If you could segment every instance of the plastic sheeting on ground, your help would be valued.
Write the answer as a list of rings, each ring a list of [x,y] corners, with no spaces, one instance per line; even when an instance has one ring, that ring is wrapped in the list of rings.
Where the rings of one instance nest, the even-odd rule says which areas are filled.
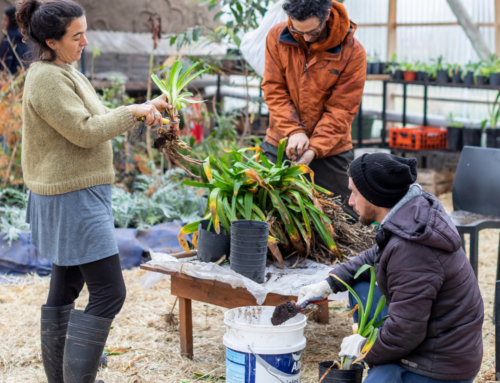
[[[170,253],[174,253],[183,251],[178,242],[177,236],[182,227],[181,221],[175,221],[170,223],[164,223],[150,228],[146,230],[124,229],[115,229],[115,234],[118,246],[122,268],[127,269],[139,266],[144,258],[151,249],[155,251],[162,251]],[[36,273],[43,276],[51,273],[52,264],[43,258],[38,250],[31,242],[31,232],[24,232],[20,234],[20,239],[13,242],[11,248],[5,239],[4,241],[5,233],[0,233],[0,274],[19,274]]]
[[[182,267],[182,273],[196,278],[214,280],[230,284],[232,288],[240,287],[245,288],[255,297],[259,305],[263,304],[268,293],[297,296],[301,287],[316,283],[326,279],[332,267],[307,260],[294,269],[287,266],[293,265],[294,261],[285,261],[285,270],[269,262],[266,271],[267,281],[259,284],[231,270],[229,265],[220,266],[214,263],[203,263],[194,258],[188,259],[178,259],[166,254],[150,251],[152,259],[148,264],[161,266],[173,271],[179,272]],[[146,291],[162,280],[170,277],[164,274],[148,271],[140,280],[141,287]],[[332,294],[328,300],[347,300],[348,296],[347,293]]]

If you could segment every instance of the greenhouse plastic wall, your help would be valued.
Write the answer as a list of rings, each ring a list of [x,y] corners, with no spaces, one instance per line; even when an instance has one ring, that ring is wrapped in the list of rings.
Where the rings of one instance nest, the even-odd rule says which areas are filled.
[[[445,62],[466,64],[470,61],[479,61],[478,56],[462,28],[458,26],[398,26],[397,31],[397,51],[398,61],[414,62],[419,61],[426,62],[443,54]],[[434,101],[429,102],[429,114],[448,116],[451,112],[455,117],[479,121],[487,117],[487,101],[492,102],[497,94],[493,91],[488,91],[431,87],[429,91],[429,97],[434,98],[472,100],[480,103],[469,103]],[[452,23],[458,21],[446,0],[397,0],[397,23]],[[389,0],[362,1],[358,0],[346,0],[344,3],[351,19],[356,23],[361,24],[387,23]],[[370,56],[380,55],[383,61],[387,59],[387,27],[364,27],[360,26],[355,34]],[[461,0],[475,23],[494,23],[495,8],[493,0]],[[382,93],[382,82],[367,82],[365,89],[364,110],[382,110],[382,97],[372,95]],[[421,86],[409,86],[408,91],[408,113],[422,113],[423,101],[419,99],[424,94]],[[495,28],[480,26],[480,30],[492,52],[495,52]],[[396,96],[394,110],[402,111],[402,98]],[[402,86],[393,86],[396,95],[402,96]]]

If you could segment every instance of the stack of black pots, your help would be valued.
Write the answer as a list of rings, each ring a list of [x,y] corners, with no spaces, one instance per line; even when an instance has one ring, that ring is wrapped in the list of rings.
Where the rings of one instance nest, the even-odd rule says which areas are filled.
[[[378,62],[369,62],[367,65],[367,74],[370,75],[379,75],[386,74],[387,67],[386,63]]]
[[[249,220],[240,220],[231,222],[231,233],[227,233],[224,227],[221,225],[219,234],[216,233],[214,225],[210,225],[210,220],[205,220],[200,222],[199,226],[198,247],[198,259],[203,262],[217,262],[225,255],[230,262],[230,268],[234,271],[258,283],[265,283],[265,270],[267,261],[269,230],[269,224],[265,222]]]

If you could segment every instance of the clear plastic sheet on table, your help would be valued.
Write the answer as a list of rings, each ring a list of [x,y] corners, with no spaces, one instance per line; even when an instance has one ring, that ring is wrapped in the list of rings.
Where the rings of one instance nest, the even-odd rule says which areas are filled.
[[[268,262],[266,269],[266,283],[259,284],[231,270],[229,265],[218,265],[214,263],[203,263],[194,258],[178,259],[168,254],[154,252],[150,250],[152,260],[146,264],[161,266],[169,270],[182,273],[196,278],[220,281],[229,284],[233,288],[239,287],[246,288],[256,299],[259,305],[263,304],[268,293],[297,296],[301,287],[316,283],[326,279],[332,267],[307,260],[298,265],[295,269],[288,267],[295,262],[285,261],[285,269]],[[141,287],[146,291],[162,280],[171,276],[155,272],[148,271],[140,280]],[[330,295],[329,300],[347,300],[347,293],[340,293]]]

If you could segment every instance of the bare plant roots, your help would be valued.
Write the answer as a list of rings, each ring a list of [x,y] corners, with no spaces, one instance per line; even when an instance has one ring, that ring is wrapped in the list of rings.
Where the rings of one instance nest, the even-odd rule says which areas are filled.
[[[183,169],[189,175],[196,178],[201,178],[201,177],[194,175],[178,161],[183,160],[198,165],[202,165],[205,161],[198,160],[182,154],[178,150],[186,150],[189,154],[191,151],[191,147],[184,142],[180,138],[173,129],[177,129],[175,125],[168,130],[164,128],[157,129],[159,137],[153,142],[153,147],[170,158],[173,164]]]

